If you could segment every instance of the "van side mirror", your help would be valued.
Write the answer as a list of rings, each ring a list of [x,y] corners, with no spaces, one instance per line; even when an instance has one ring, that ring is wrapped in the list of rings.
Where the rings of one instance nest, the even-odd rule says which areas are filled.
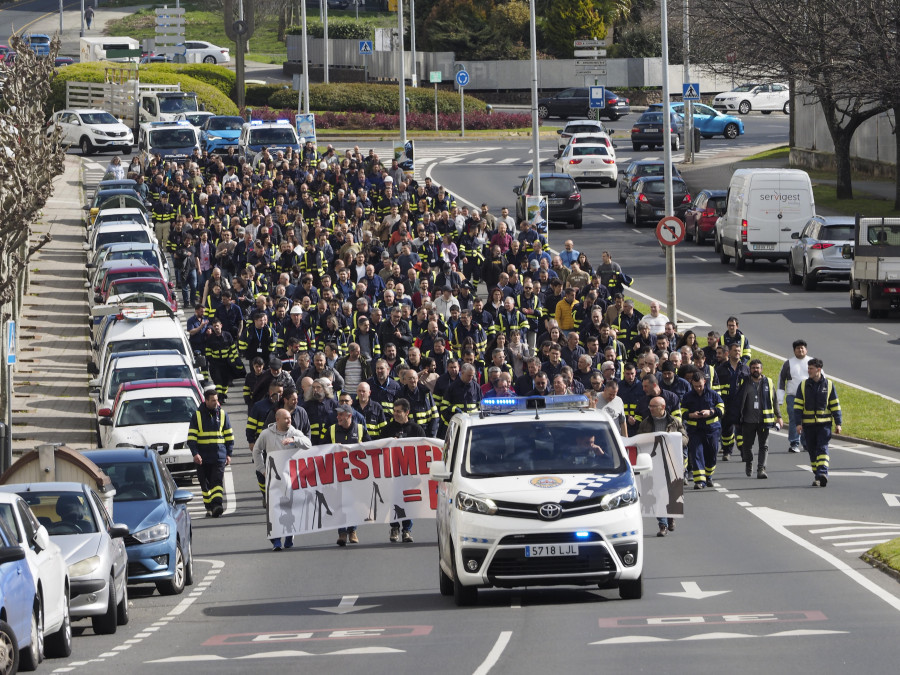
[[[852,260],[854,255],[854,250],[852,244],[844,244],[842,247],[842,258]]]

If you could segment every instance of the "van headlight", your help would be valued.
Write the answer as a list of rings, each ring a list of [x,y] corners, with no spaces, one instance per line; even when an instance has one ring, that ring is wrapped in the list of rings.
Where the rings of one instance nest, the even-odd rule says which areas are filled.
[[[459,492],[456,497],[456,506],[459,510],[472,513],[478,513],[488,515],[494,515],[497,511],[497,505],[490,499],[476,497],[467,493]]]
[[[601,509],[608,511],[627,506],[637,502],[638,498],[638,491],[634,485],[606,494],[601,500]]]

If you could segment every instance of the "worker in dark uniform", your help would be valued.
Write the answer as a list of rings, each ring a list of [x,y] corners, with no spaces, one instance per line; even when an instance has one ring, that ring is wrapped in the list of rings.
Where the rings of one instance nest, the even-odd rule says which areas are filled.
[[[721,426],[720,420],[725,414],[725,406],[721,397],[706,386],[706,377],[700,372],[695,372],[692,376],[692,391],[687,393],[682,400],[681,416],[688,433],[689,468],[693,473],[694,490],[699,490],[705,487],[715,487],[712,478],[716,465],[717,451]]]
[[[204,400],[192,418],[189,427],[187,443],[197,467],[197,473],[208,517],[218,518],[224,511],[224,490],[223,483],[225,467],[230,464],[234,443],[234,435],[227,413],[221,409],[215,389],[209,388],[204,393]]]
[[[835,425],[834,430],[839,436],[842,431],[842,412],[838,396],[832,381],[823,374],[823,360],[813,357],[807,365],[809,377],[800,383],[794,401],[795,417],[797,421],[796,431],[801,433],[807,449],[814,474],[813,487],[826,487],[828,480],[828,467],[829,463],[828,446],[831,437],[832,421]]]
[[[411,419],[410,414],[411,409],[410,402],[404,398],[397,398],[392,409],[392,418],[384,429],[383,437],[406,438],[424,437],[428,435],[420,425]],[[389,539],[393,543],[401,540],[405,543],[414,542],[411,535],[412,519],[406,519],[401,522],[397,521],[391,523]]]
[[[439,418],[438,411],[431,392],[427,387],[419,383],[417,370],[408,368],[402,371],[400,379],[402,385],[399,395],[406,399],[409,404],[409,417],[424,429],[426,436],[434,438],[438,432]]]
[[[336,414],[337,402],[334,397],[332,383],[328,378],[323,377],[314,380],[302,405],[308,416],[310,427],[310,435],[313,445],[321,445],[329,443],[328,436],[328,430],[336,421]]]
[[[731,316],[726,320],[727,330],[722,336],[722,343],[727,349],[733,344],[737,344],[740,348],[740,360],[745,366],[750,361],[752,354],[749,341],[743,333],[738,328],[739,323],[737,317]]]
[[[238,347],[243,356],[249,361],[256,357],[262,358],[265,363],[269,363],[271,356],[275,354],[277,339],[277,332],[268,325],[268,317],[264,311],[256,310],[250,316],[252,324],[245,329],[238,343]]]
[[[733,421],[739,430],[741,456],[746,465],[745,470],[746,476],[750,477],[752,473],[752,448],[756,438],[759,444],[757,466],[757,479],[767,479],[766,464],[768,449],[767,442],[770,428],[775,427],[781,429],[782,418],[776,402],[776,390],[771,379],[762,375],[762,362],[758,359],[753,359],[749,365],[750,374],[737,394],[732,410],[738,417]]]
[[[448,425],[454,414],[458,412],[466,413],[478,411],[478,405],[482,398],[481,389],[477,382],[475,367],[468,363],[463,363],[460,367],[460,375],[449,386],[442,400],[441,418],[444,425]]]
[[[220,402],[224,403],[227,399],[228,392],[232,381],[239,371],[243,373],[244,367],[237,350],[237,346],[231,334],[223,329],[223,323],[219,317],[214,317],[211,322],[211,326],[207,329],[204,344],[204,353],[207,360],[210,376],[215,386]]]
[[[726,409],[725,419],[721,421],[722,426],[721,439],[723,461],[728,461],[734,447],[738,430],[736,426],[732,421],[738,417],[733,408],[737,400],[737,395],[746,379],[750,376],[749,369],[741,360],[741,346],[735,341],[728,349],[728,359],[716,368],[716,374],[719,381],[719,393],[724,402]],[[737,439],[738,448],[741,440]]]
[[[336,408],[337,423],[331,425],[328,431],[328,442],[348,446],[366,442],[371,440],[365,424],[354,422],[354,412],[351,406],[341,405]],[[359,543],[357,532],[357,525],[340,528],[337,542],[337,546],[344,546],[348,543],[355,544]]]

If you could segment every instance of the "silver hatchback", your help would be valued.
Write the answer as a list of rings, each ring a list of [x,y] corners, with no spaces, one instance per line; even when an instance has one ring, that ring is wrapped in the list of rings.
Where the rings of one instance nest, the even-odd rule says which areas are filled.
[[[816,216],[810,219],[799,233],[793,233],[792,237],[795,241],[791,248],[788,260],[788,272],[789,280],[792,285],[802,284],[806,291],[814,290],[820,281],[849,281],[852,261],[842,258],[842,245],[853,244],[855,237],[855,218],[845,216],[830,217]]]

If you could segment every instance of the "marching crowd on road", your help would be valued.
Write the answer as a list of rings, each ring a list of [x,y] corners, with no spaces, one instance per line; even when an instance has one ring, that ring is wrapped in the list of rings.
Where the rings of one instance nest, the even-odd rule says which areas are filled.
[[[156,230],[175,262],[176,283],[194,311],[187,324],[193,350],[205,355],[214,386],[192,422],[190,440],[210,516],[222,514],[222,473],[231,456],[235,435],[220,404],[232,396],[233,381],[243,379],[243,398],[248,410],[246,436],[265,498],[264,455],[276,443],[302,448],[331,443],[353,444],[390,436],[442,437],[453,413],[475,411],[486,397],[584,394],[613,417],[624,436],[663,429],[683,434],[687,484],[698,490],[713,486],[717,460],[730,461],[737,447],[749,478],[756,444],[756,477],[765,480],[769,429],[783,426],[782,405],[786,405],[790,452],[808,451],[817,486],[826,486],[830,430],[842,431],[840,406],[834,386],[801,339],[775,381],[765,373],[736,317],[728,317],[724,333],[710,331],[703,346],[693,330],[680,331],[653,300],[644,315],[625,294],[632,281],[606,250],[595,265],[568,240],[558,255],[549,250],[545,236],[526,221],[516,223],[505,207],[495,216],[487,204],[471,211],[429,178],[418,184],[394,162],[384,164],[373,151],[319,152],[310,143],[300,152],[261,152],[251,161],[196,152],[184,165],[151,160],[143,173],[136,163],[129,167],[141,193],[151,202]],[[391,523],[390,541],[412,541],[410,521]],[[338,545],[359,542],[355,527],[339,531]],[[661,537],[674,527],[674,520],[659,519]]]

